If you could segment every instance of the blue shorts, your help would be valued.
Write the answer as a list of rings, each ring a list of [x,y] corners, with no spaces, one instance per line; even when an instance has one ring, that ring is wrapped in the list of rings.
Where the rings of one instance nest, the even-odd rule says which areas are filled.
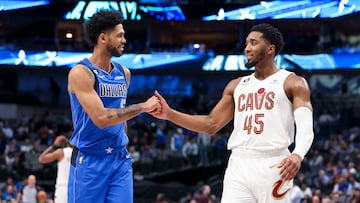
[[[70,167],[70,172],[68,190],[68,203],[82,203],[86,202],[91,203],[133,203],[133,182],[132,161],[126,149],[127,148],[115,149],[111,149],[111,152],[107,151],[105,153],[97,151],[87,152],[80,151],[76,148],[74,148],[72,156],[72,163]]]

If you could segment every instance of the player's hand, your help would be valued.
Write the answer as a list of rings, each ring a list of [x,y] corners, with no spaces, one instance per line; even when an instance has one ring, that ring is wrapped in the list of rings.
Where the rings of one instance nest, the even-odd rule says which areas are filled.
[[[155,95],[158,99],[160,103],[159,103],[161,106],[160,111],[158,111],[150,114],[153,116],[160,119],[166,119],[167,117],[167,113],[170,109],[170,108],[165,99],[160,95],[158,91],[155,91]]]
[[[159,99],[155,96],[151,96],[153,97],[150,97],[147,101],[143,103],[143,108],[144,112],[151,113],[155,113],[161,111],[161,107]]]
[[[282,161],[278,166],[279,169],[280,167],[280,175],[282,180],[284,181],[288,181],[293,179],[296,175],[300,169],[302,160],[300,156],[296,154],[292,154],[290,155],[284,159]]]

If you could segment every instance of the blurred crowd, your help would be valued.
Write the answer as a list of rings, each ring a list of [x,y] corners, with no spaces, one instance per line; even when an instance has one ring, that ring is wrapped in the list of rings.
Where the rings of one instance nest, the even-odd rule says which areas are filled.
[[[331,108],[323,104],[314,104],[315,138],[312,148],[303,162],[302,167],[294,182],[294,189],[290,192],[294,203],[356,203],[360,202],[360,127],[353,122],[343,122],[350,120],[349,115],[344,113],[337,108]],[[51,202],[53,192],[51,188],[55,182],[56,176],[56,163],[48,164],[42,164],[38,163],[38,157],[43,150],[52,144],[56,136],[61,135],[70,136],[72,131],[71,113],[67,109],[53,109],[29,116],[24,114],[16,119],[0,119],[0,194],[3,202],[21,202],[22,192],[25,186],[29,184],[29,176],[36,180],[34,186],[37,192],[33,193],[39,202],[39,197],[46,197],[44,202]],[[141,115],[128,122],[128,130],[129,142],[128,149],[133,160],[134,178],[139,180],[154,173],[159,174],[200,167],[210,167],[214,165],[221,165],[225,163],[229,153],[226,149],[227,139],[231,131],[231,124],[213,136],[194,132],[181,128],[162,120],[157,120],[148,115]],[[173,200],[167,193],[160,193],[146,203],[218,203],[221,195],[218,191],[212,191],[212,185],[205,182],[184,192],[184,196]],[[201,103],[192,108],[183,108],[182,110],[193,113],[205,113],[212,107]],[[39,195],[40,191],[47,194]]]

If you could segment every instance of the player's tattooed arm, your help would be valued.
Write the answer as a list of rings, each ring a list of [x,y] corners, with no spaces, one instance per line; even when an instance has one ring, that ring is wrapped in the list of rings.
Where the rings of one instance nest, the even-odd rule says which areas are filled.
[[[97,111],[93,113],[97,114],[94,118],[94,123],[100,128],[102,128],[123,122],[128,120],[136,116],[141,113],[147,113],[151,112],[158,111],[161,107],[158,100],[156,96],[152,96],[144,102],[133,104],[123,108],[103,108],[103,111]]]
[[[84,67],[84,71],[85,69],[86,71],[88,74],[88,75],[90,78],[95,80],[95,77],[93,72],[88,68]]]
[[[116,116],[117,118],[121,118],[125,117],[132,116],[136,115],[141,112],[141,108],[140,105],[136,104],[132,105],[131,105],[125,108],[113,109],[108,109],[107,112],[107,118],[110,119],[114,118]]]

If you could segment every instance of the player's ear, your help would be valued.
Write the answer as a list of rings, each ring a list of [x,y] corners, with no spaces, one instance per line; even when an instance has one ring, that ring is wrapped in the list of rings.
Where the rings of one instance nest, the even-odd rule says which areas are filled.
[[[275,53],[275,49],[276,49],[275,45],[271,44],[271,46],[270,44],[268,48],[269,54],[274,53]]]
[[[99,42],[105,42],[107,36],[106,35],[103,31],[102,34],[101,32],[98,38],[99,41],[97,42],[101,41]]]

